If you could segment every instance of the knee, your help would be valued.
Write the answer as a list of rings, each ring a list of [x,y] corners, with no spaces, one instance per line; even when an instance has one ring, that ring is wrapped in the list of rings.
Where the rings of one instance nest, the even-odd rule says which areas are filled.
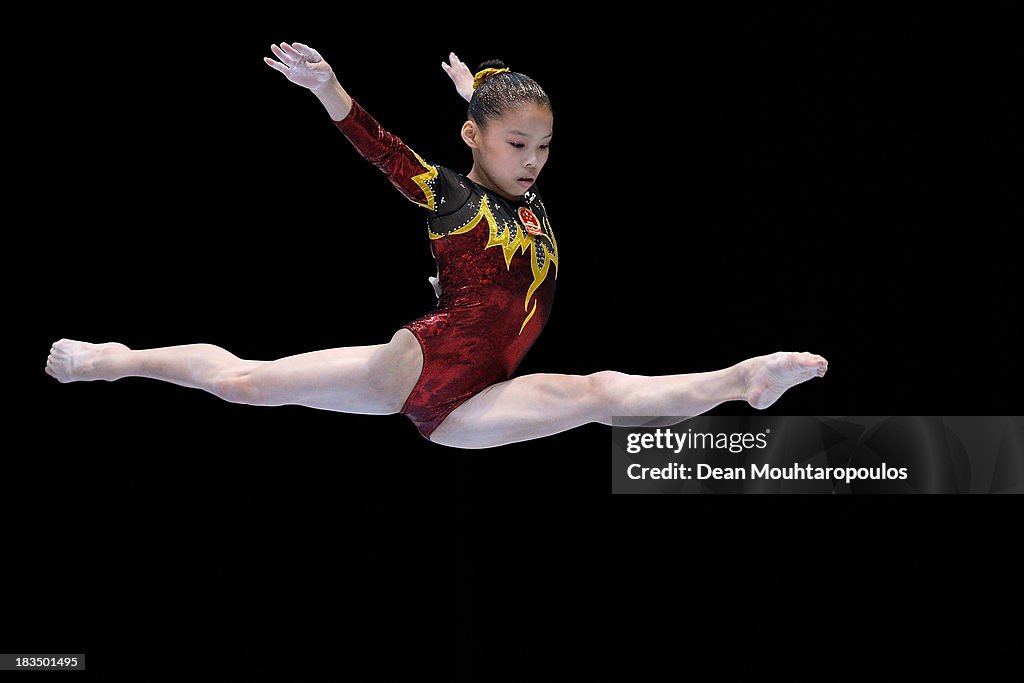
[[[218,397],[228,402],[251,405],[264,405],[265,401],[257,385],[253,380],[251,372],[247,369],[230,368],[216,373],[209,382],[208,390]]]
[[[613,415],[621,413],[620,407],[622,404],[625,393],[629,375],[618,371],[608,370],[593,373],[587,376],[589,384],[587,394],[588,398],[601,421],[609,423]]]

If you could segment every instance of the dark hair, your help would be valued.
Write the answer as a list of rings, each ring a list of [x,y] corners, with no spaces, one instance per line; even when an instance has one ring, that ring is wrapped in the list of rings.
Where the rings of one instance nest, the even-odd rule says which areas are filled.
[[[468,105],[468,117],[485,127],[486,121],[499,119],[505,112],[526,103],[534,103],[551,109],[550,99],[541,87],[531,78],[518,72],[508,71],[487,77],[474,92]],[[487,68],[508,68],[501,60],[488,60],[481,63],[474,73]]]

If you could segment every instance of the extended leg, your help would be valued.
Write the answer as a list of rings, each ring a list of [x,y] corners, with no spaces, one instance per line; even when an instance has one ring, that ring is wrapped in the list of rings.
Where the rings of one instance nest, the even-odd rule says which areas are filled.
[[[61,340],[53,345],[47,361],[46,372],[60,381],[114,380],[130,376],[151,378],[207,391],[229,401],[254,405],[303,405],[322,409],[365,414],[391,414],[398,411],[418,378],[422,364],[422,353],[414,336],[403,328],[386,344],[340,348],[306,353],[271,361],[244,360],[215,345],[197,344],[134,351],[121,344],[91,344],[70,340]]]
[[[534,374],[515,378],[489,387],[459,406],[431,433],[431,440],[444,445],[465,448],[485,448],[548,436],[591,422],[611,425],[613,416],[674,416],[683,419],[701,414],[726,401],[745,400],[755,408],[763,409],[775,402],[790,387],[826,373],[827,361],[820,356],[808,353],[780,353],[748,359],[727,369],[710,372],[659,376],[631,375],[614,371],[602,371],[590,375]]]

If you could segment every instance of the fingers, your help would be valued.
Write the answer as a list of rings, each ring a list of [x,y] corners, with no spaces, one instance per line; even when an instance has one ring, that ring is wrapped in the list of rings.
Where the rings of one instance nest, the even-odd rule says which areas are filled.
[[[458,87],[461,81],[466,81],[467,78],[472,78],[472,74],[466,64],[460,60],[454,52],[449,52],[450,65],[442,61],[442,68]]]
[[[292,45],[299,53],[316,61],[320,61],[322,58],[320,54],[314,49],[302,43],[296,42],[292,43]]]
[[[471,73],[469,67],[456,56],[453,51],[450,55],[452,62],[452,66],[455,70],[464,72],[465,73]]]
[[[264,61],[270,66],[274,68],[287,76],[289,69],[284,65],[268,57],[264,57]]]
[[[271,44],[271,51],[286,65],[290,67],[295,66],[299,61],[288,54],[287,54],[280,48],[276,45]]]
[[[284,42],[280,43],[280,45],[283,50],[296,61],[301,61],[303,55],[297,50],[290,45]]]
[[[459,59],[454,52],[450,52],[449,56],[450,66],[448,66],[443,60],[441,64],[445,65],[445,70],[448,71],[457,68],[462,64]]]

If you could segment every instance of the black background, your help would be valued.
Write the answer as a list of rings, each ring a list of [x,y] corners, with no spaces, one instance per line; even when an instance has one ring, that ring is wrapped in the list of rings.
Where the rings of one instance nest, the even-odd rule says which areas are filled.
[[[33,152],[19,163],[18,203],[28,200],[26,247],[11,261],[10,306],[19,323],[5,495],[8,652],[59,648],[89,652],[90,669],[113,672],[171,655],[183,670],[190,656],[220,668],[324,669],[369,664],[380,674],[529,668],[549,653],[569,672],[597,663],[610,638],[627,637],[659,613],[643,605],[682,596],[681,616],[704,581],[837,581],[861,587],[879,572],[843,573],[853,560],[870,569],[886,546],[886,571],[928,615],[934,593],[898,575],[945,553],[976,558],[989,586],[1002,586],[1003,512],[867,498],[825,505],[801,499],[726,503],[613,500],[607,493],[610,428],[596,423],[548,438],[485,451],[458,451],[426,442],[406,418],[231,405],[204,393],[146,380],[61,385],[42,373],[48,346],[58,338],[121,342],[136,348],[209,341],[246,358],[267,359],[324,348],[381,343],[436,301],[426,277],[434,273],[422,213],[354,152],[314,97],[262,63],[271,42],[302,41],[320,50],[348,91],[385,126],[430,160],[467,173],[472,157],[457,135],[466,109],[439,65],[452,49],[471,66],[495,57],[538,80],[551,97],[556,118],[550,159],[538,182],[560,245],[559,293],[547,328],[518,371],[584,374],[604,369],[650,375],[705,371],[776,350],[811,350],[830,359],[830,373],[788,393],[769,411],[792,415],[979,415],[1019,413],[1019,289],[1011,240],[1019,230],[1019,118],[1009,78],[1021,58],[1008,30],[1012,13],[997,4],[964,16],[863,14],[856,10],[723,10],[719,16],[667,16],[642,8],[556,20],[535,7],[304,9],[223,14],[184,8],[130,17],[84,14],[26,31],[18,76],[27,76]],[[786,612],[789,598],[771,590],[757,614]]]

